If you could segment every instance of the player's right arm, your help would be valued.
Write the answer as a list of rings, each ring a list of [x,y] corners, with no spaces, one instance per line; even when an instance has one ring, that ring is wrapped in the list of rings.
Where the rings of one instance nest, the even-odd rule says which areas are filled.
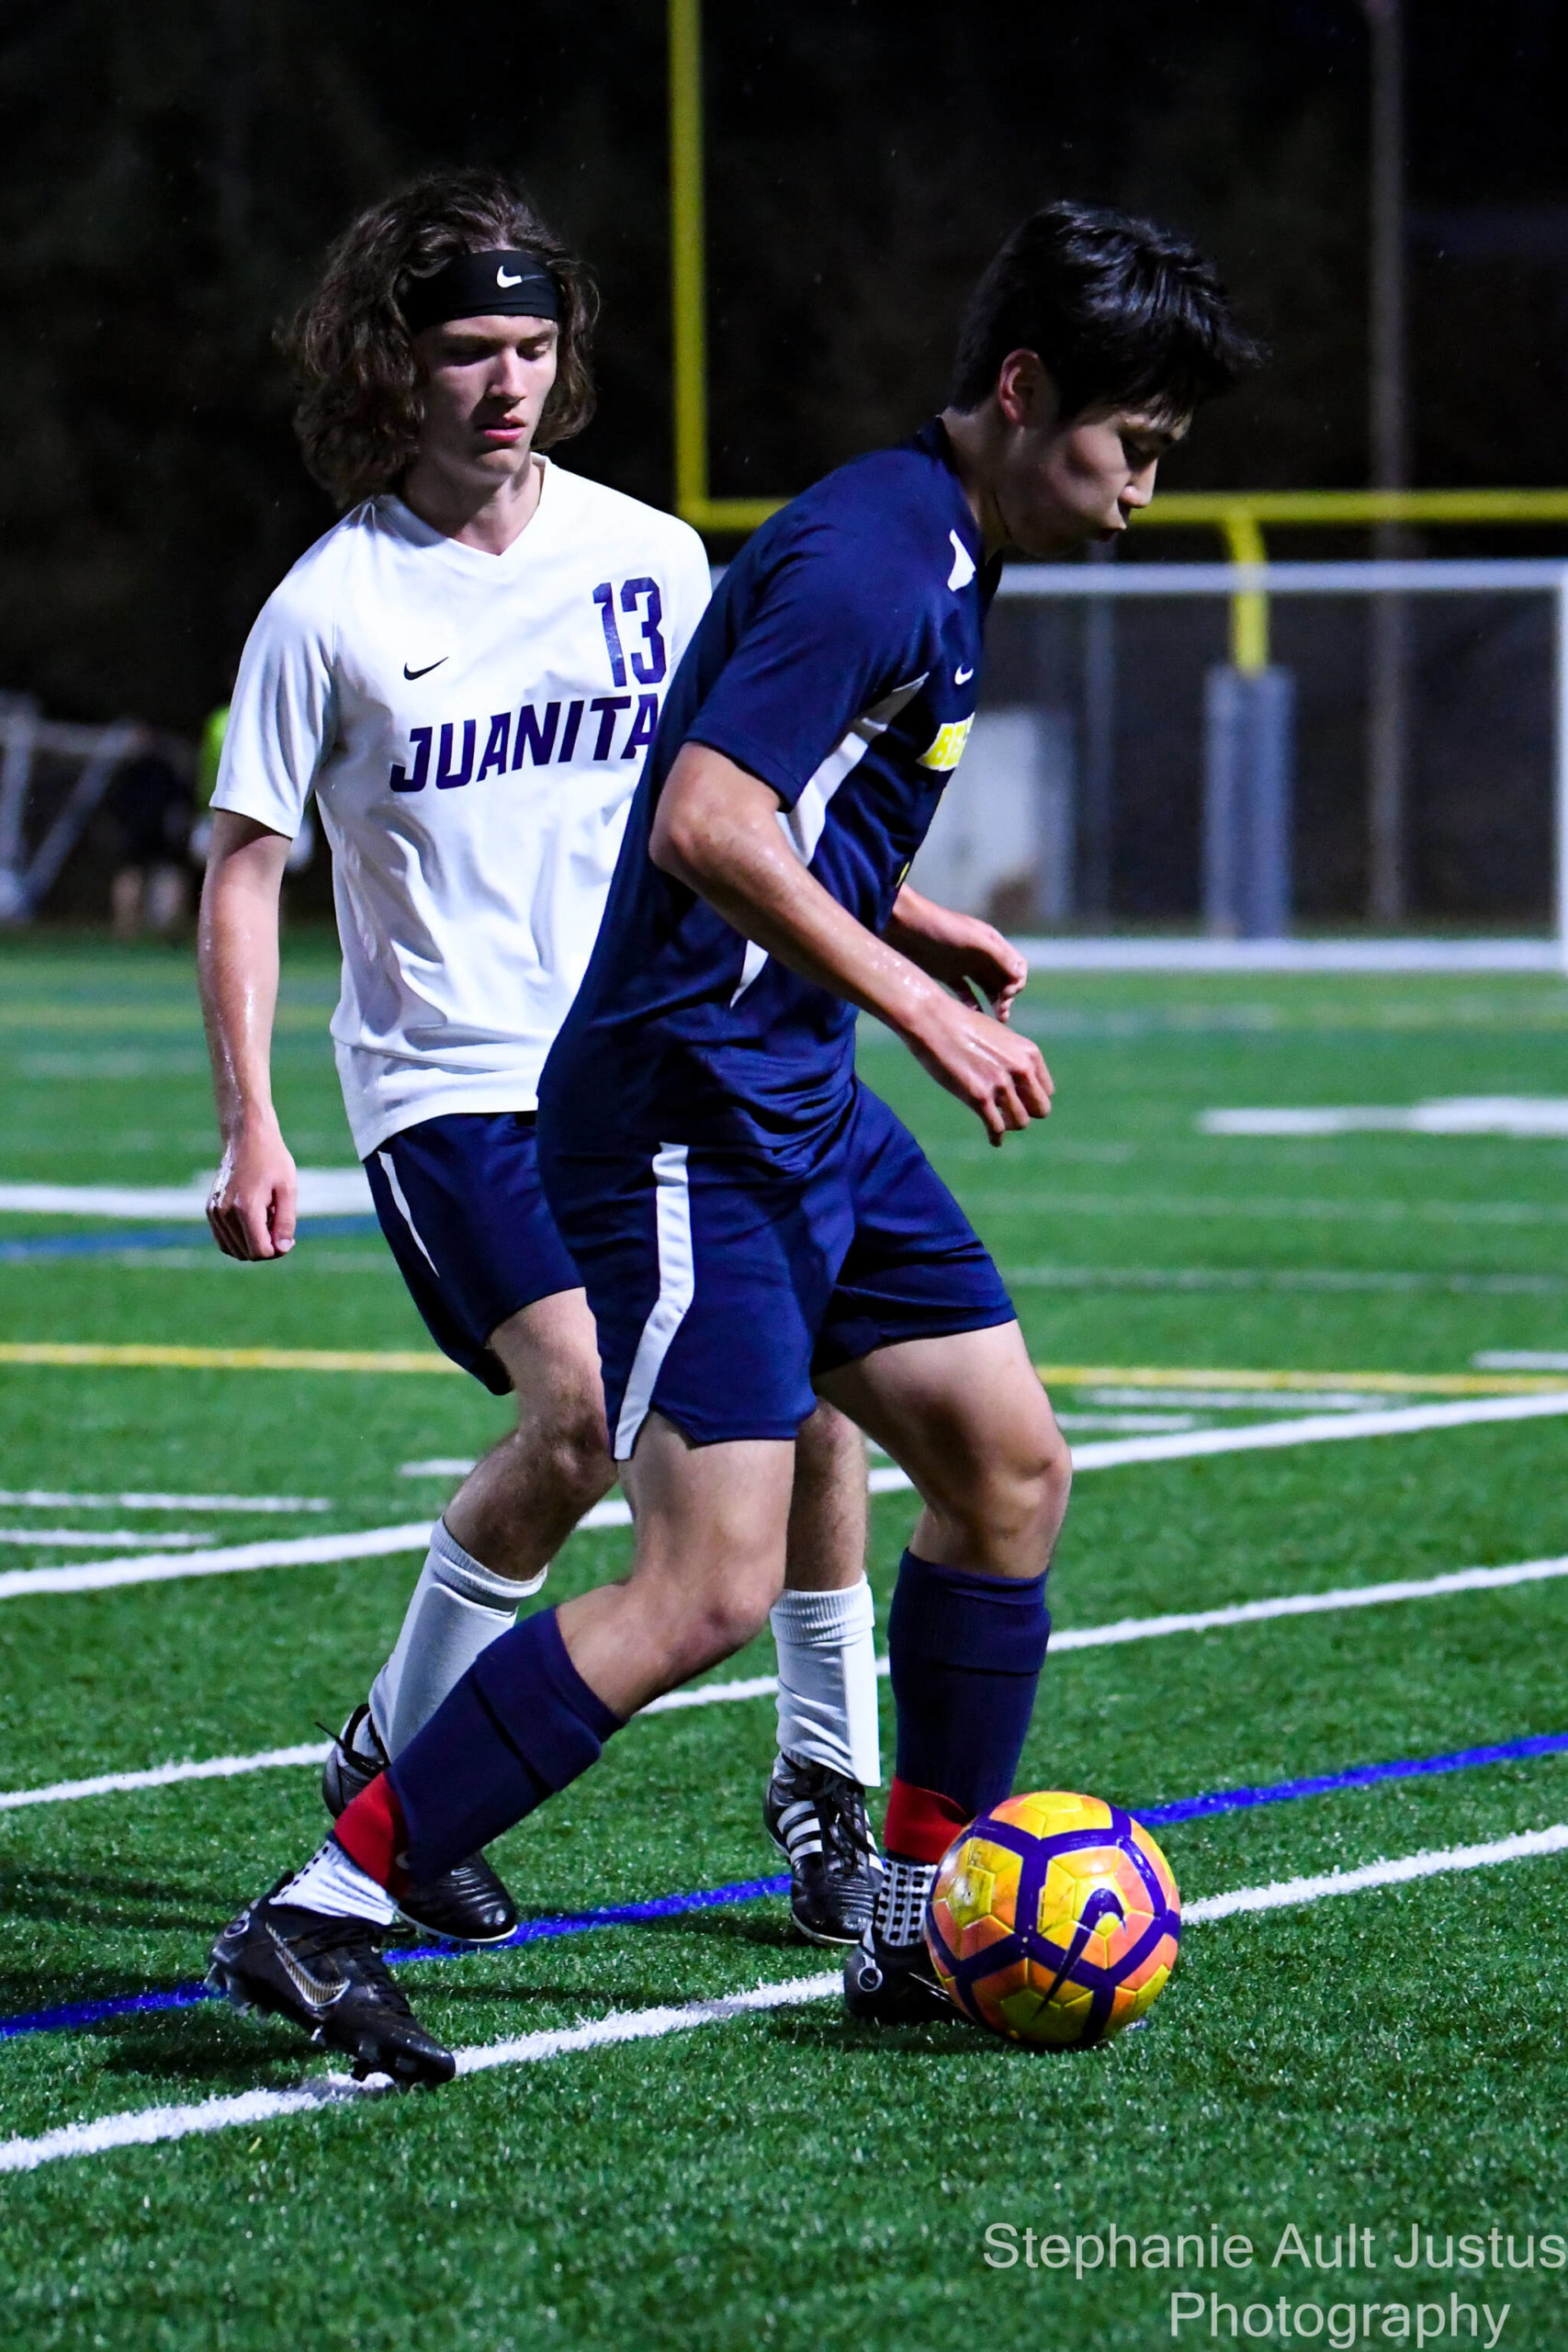
[[[272,1103],[270,1054],[279,973],[279,899],[289,839],[241,814],[220,809],[215,816],[198,925],[197,968],[222,1147],[221,1161],[207,1207],[209,1225],[221,1251],[238,1260],[257,1261],[285,1256],[294,1246],[298,1178]]]
[[[197,961],[222,1148],[220,1170],[208,1205],[209,1225],[220,1250],[238,1260],[259,1261],[282,1258],[294,1245],[298,1186],[295,1165],[283,1139],[271,1096],[270,1057],[279,973],[279,900],[286,861],[337,722],[333,656],[334,565],[328,556],[339,536],[333,533],[302,560],[264,607],[246,644],[235,686],[213,801],[214,822],[198,927]]]
[[[655,864],[700,895],[737,931],[806,978],[875,1014],[898,1035],[930,1074],[979,1116],[994,1145],[1050,1112],[1053,1081],[1034,1043],[957,997],[845,910],[800,861],[777,821],[782,797],[760,778],[707,745],[689,741],[676,756],[654,814],[649,851]]]

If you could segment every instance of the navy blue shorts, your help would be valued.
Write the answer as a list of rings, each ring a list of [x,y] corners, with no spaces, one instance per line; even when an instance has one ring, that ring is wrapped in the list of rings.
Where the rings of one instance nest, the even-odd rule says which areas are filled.
[[[511,1378],[487,1342],[508,1317],[544,1296],[581,1286],[546,1202],[539,1180],[534,1113],[446,1114],[416,1125],[389,1137],[364,1161],[380,1226],[420,1313],[438,1348],[499,1396],[511,1391]]]
[[[648,1411],[658,1410],[694,1443],[792,1438],[814,1407],[813,1378],[896,1342],[1010,1323],[1015,1311],[987,1251],[905,1126],[860,1083],[810,1170],[784,1172],[762,1151],[680,1145],[589,1157],[557,1151],[547,1126],[539,1164],[548,1201],[584,1282],[595,1320],[615,1458],[629,1458]]]

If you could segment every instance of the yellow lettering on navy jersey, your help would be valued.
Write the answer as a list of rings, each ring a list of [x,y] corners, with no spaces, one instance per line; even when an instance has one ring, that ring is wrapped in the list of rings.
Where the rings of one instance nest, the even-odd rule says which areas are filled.
[[[919,764],[935,771],[948,774],[958,766],[974,718],[972,713],[961,720],[943,724],[925,753],[921,755]]]

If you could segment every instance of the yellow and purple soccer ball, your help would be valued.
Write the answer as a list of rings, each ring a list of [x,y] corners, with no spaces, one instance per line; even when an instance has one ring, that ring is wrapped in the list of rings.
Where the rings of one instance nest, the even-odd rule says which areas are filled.
[[[1176,1961],[1180,1931],[1179,1894],[1171,1870],[1156,1840],[1128,1812],[1094,1797],[1063,1791],[1015,1795],[976,1818],[951,1846],[939,1867],[927,1916],[926,1940],[937,1974],[953,2001],[973,2020],[1017,2042],[1055,2047],[1083,2047],[1104,2041],[1145,2014],[1168,1980]]]

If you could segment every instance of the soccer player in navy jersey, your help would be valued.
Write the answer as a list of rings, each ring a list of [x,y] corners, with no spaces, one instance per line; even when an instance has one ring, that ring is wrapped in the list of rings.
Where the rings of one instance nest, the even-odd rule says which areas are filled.
[[[594,955],[540,1080],[540,1165],[547,1195],[595,1314],[610,1431],[637,1524],[630,1577],[534,1614],[489,1647],[422,1731],[343,1814],[329,1851],[238,1917],[214,1949],[215,1977],[238,1997],[265,1998],[280,1962],[310,1955],[321,2036],[401,2079],[444,2080],[451,2056],[363,1980],[341,1917],[324,1944],[316,1889],[360,1887],[367,1923],[401,1883],[476,1849],[580,1775],[639,1707],[736,1650],[763,1624],[783,1573],[797,1431],[820,1395],[861,1424],[910,1476],[923,1507],[901,1566],[888,1627],[897,1741],[877,1915],[844,1974],[851,2012],[894,2022],[948,2013],[924,1964],[921,1928],[935,1862],[962,1826],[1010,1791],[1047,1645],[1044,1576],[1067,1499],[1071,1464],[998,1272],[909,1134],[854,1075],[855,1009],[878,1015],[998,1143],[1050,1112],[1052,1083],[1038,1048],[1006,1020],[1025,972],[1018,955],[909,890],[905,878],[974,718],[985,616],[1006,548],[1050,557],[1117,534],[1152,494],[1158,458],[1251,358],[1211,267],[1185,243],[1114,212],[1056,203],[1022,223],[984,275],[965,317],[949,406],[908,443],[843,468],[772,519],[728,571],[673,682],[630,818]]]

